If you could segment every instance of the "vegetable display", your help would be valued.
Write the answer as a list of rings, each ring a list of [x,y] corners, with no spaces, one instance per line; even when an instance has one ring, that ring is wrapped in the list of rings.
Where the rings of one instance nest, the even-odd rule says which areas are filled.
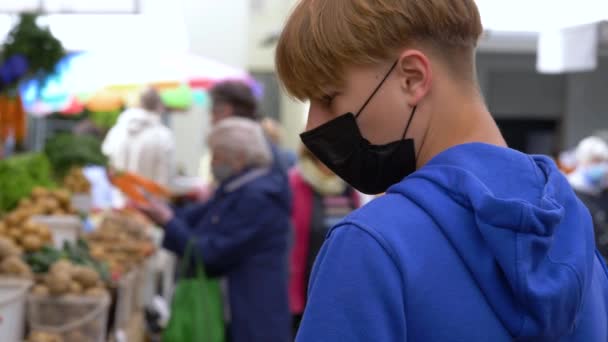
[[[27,279],[31,279],[33,276],[31,269],[21,258],[22,250],[10,240],[0,236],[0,275],[4,276],[22,278]]]
[[[63,184],[66,189],[73,193],[89,193],[91,186],[89,182],[83,173],[82,169],[78,167],[72,167],[64,179]]]
[[[28,342],[64,342],[64,340],[60,335],[47,332],[37,331],[33,331],[30,335],[27,341]]]
[[[49,272],[39,279],[43,280],[33,287],[32,292],[34,295],[43,296],[80,295],[93,296],[102,296],[107,293],[103,282],[100,276],[93,268],[75,264],[65,259],[58,260],[50,267]]]
[[[18,221],[18,219],[22,217],[20,213],[18,212],[9,216],[6,222],[0,222],[0,236],[10,241],[27,252],[32,252],[40,250],[45,245],[52,244],[52,235],[50,230],[47,226],[27,220],[23,221]]]
[[[126,273],[141,263],[154,252],[155,248],[153,243],[146,233],[142,223],[124,213],[107,213],[97,230],[89,234],[86,238],[89,244],[91,256],[95,259],[107,264],[112,275],[116,277]]]
[[[57,177],[62,178],[74,167],[80,167],[88,165],[106,165],[107,159],[103,154],[101,150],[101,144],[100,140],[92,136],[86,135],[76,135],[64,133],[53,137],[46,142],[44,151],[50,162]]]
[[[0,161],[0,215],[15,208],[21,199],[28,196],[35,186],[52,187],[54,184],[52,180],[51,165],[45,155],[36,153],[24,154]]]
[[[16,209],[9,213],[4,220],[8,225],[18,224],[22,223],[33,216],[40,215],[75,215],[76,211],[71,204],[71,196],[70,192],[64,189],[49,189],[42,187],[33,188],[29,197],[21,198]]]

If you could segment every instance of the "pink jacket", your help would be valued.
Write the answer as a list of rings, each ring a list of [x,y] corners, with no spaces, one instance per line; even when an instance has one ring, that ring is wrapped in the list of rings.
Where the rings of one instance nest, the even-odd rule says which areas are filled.
[[[306,294],[307,290],[306,275],[307,260],[309,251],[309,243],[311,224],[313,205],[313,189],[303,178],[297,169],[293,168],[289,173],[289,180],[292,191],[293,200],[292,213],[292,223],[294,230],[294,241],[290,257],[289,301],[292,314],[299,314],[303,313],[306,302]],[[353,192],[355,208],[360,205],[360,199],[357,192]]]

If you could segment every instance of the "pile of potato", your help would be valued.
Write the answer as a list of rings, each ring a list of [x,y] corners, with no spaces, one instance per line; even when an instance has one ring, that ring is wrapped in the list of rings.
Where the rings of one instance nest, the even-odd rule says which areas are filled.
[[[28,252],[38,251],[44,246],[52,242],[52,237],[51,230],[46,226],[42,224],[36,223],[30,220],[33,216],[44,215],[60,216],[63,215],[73,215],[77,212],[72,208],[70,191],[64,190],[51,190],[40,187],[36,187],[32,192],[29,198],[25,198],[20,201],[19,206],[0,221],[0,237],[7,237]]]
[[[119,213],[113,213],[105,216],[100,225],[96,230],[88,235],[86,239],[89,244],[92,257],[96,260],[107,263],[110,269],[112,274],[121,274],[126,273],[141,263],[154,252],[155,248],[151,240],[145,232],[144,226],[140,223],[127,215]]]
[[[24,221],[13,219],[12,220],[9,214],[9,218],[3,222],[0,222],[0,237],[11,240],[16,245],[28,252],[34,252],[39,250],[44,246],[52,243],[52,235],[50,229],[46,226],[42,224],[34,222],[30,220]],[[20,218],[24,216],[19,216]]]
[[[74,167],[70,170],[64,179],[63,183],[64,187],[73,193],[89,193],[91,186],[89,182],[83,173],[81,168]]]
[[[75,265],[66,260],[61,260],[52,265],[48,273],[40,278],[41,282],[34,286],[32,290],[32,294],[40,296],[84,295],[96,297],[103,296],[107,293],[104,285],[98,273],[93,269],[85,266]]]
[[[29,279],[33,278],[33,274],[29,266],[21,259],[22,249],[13,242],[13,241],[6,238],[0,237],[0,275],[10,277]]]
[[[73,215],[78,214],[71,204],[71,192],[65,189],[60,189],[52,190],[40,187],[35,187],[29,197],[21,200],[17,209],[13,213],[17,212],[29,217],[29,216],[40,215],[54,215],[58,216],[65,215]]]
[[[27,340],[27,342],[63,342],[65,341],[61,335],[55,334],[47,332],[37,331],[33,331],[29,336]]]

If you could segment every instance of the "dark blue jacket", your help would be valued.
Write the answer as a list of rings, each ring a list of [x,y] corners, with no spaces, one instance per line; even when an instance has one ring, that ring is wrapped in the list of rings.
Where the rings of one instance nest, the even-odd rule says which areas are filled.
[[[272,168],[268,170],[252,170],[223,183],[209,202],[189,208],[177,214],[175,218],[167,224],[163,246],[182,257],[188,241],[193,237],[197,237],[197,252],[202,256],[207,272],[210,276],[225,276],[228,281],[231,321],[232,342],[258,341],[263,342],[285,342],[290,340],[290,320],[287,290],[288,268],[288,242],[290,231],[290,207],[291,199],[283,174],[276,169]]]
[[[310,282],[309,301],[298,336],[300,342],[369,341],[411,341],[436,342],[477,341],[508,342],[512,341],[565,342],[608,341],[608,280],[606,267],[595,248],[592,222],[588,211],[576,197],[566,180],[551,160],[545,157],[532,157],[509,149],[480,144],[466,144],[446,150],[409,177],[394,186],[383,196],[351,215],[331,232],[317,260]]]

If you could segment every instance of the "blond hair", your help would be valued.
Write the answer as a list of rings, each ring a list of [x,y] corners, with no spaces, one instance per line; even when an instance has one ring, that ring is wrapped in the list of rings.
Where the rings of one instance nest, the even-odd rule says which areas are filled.
[[[276,66],[279,77],[290,94],[301,100],[322,97],[326,86],[342,86],[345,67],[370,65],[397,57],[398,50],[413,44],[428,46],[432,50],[457,72],[462,70],[474,75],[474,49],[483,30],[478,9],[474,0],[301,0],[289,18],[279,40],[276,53]]]
[[[270,165],[273,160],[269,144],[266,140],[262,129],[257,122],[249,119],[238,117],[234,117],[224,119],[214,126],[208,137],[208,144],[213,153],[222,153],[229,158],[237,158],[245,162],[245,165],[249,167],[265,167]]]

